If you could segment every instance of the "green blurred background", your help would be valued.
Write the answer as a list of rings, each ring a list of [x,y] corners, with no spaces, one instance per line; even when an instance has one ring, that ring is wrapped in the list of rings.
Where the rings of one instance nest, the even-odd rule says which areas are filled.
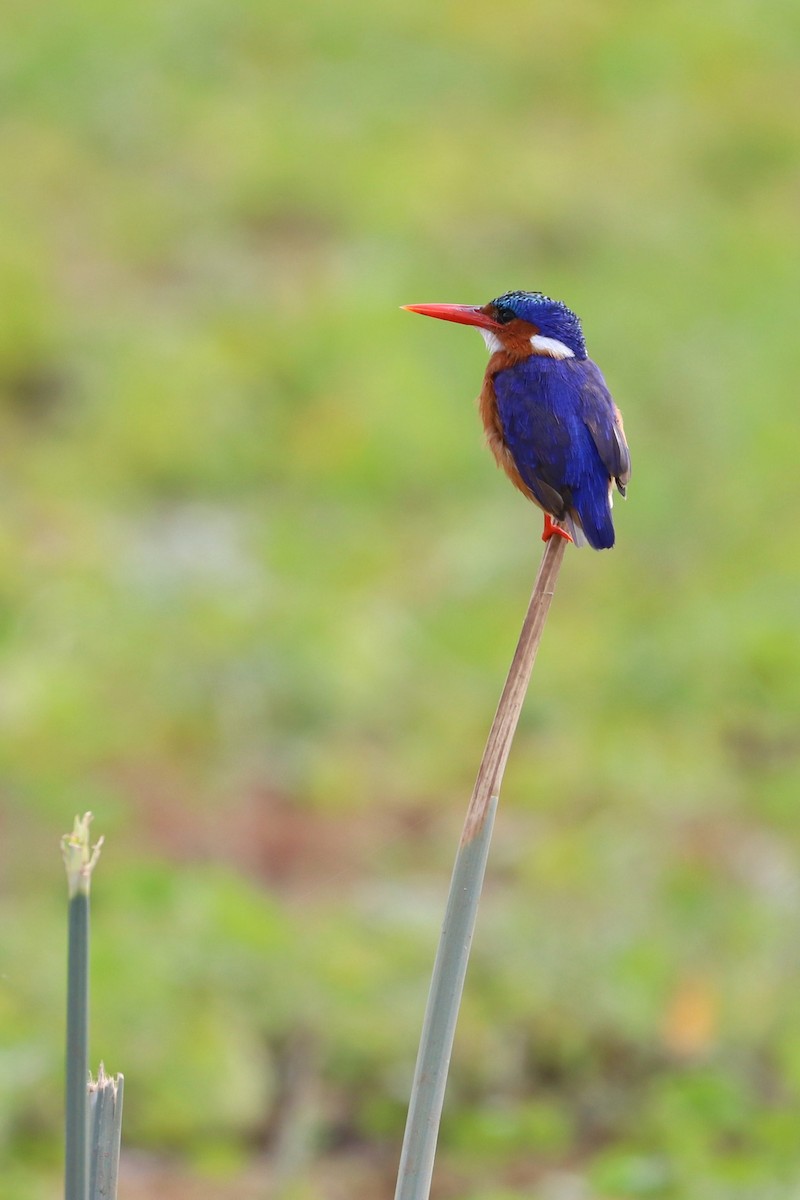
[[[626,419],[635,473],[613,553],[569,552],[505,784],[449,1089],[434,1195],[459,1200],[786,1197],[800,1190],[800,734],[798,352],[800,11],[794,0],[449,2],[147,0],[43,6],[8,0],[3,29],[0,221],[0,787],[0,1136],[2,1200],[49,1200],[59,1194],[65,911],[57,838],[87,808],[107,841],[95,882],[92,1058],[126,1074],[124,1197],[339,1199],[391,1195],[428,977],[462,815],[540,554],[540,520],[491,465],[474,408],[486,354],[475,332],[413,319],[397,307],[411,301],[483,302],[509,288],[540,288],[574,306]]]

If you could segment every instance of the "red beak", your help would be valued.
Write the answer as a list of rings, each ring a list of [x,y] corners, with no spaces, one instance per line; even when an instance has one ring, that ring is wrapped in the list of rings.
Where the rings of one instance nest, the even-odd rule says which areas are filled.
[[[402,306],[405,310],[452,322],[489,329],[496,329],[502,327],[478,307],[470,306],[446,304],[423,304]]]

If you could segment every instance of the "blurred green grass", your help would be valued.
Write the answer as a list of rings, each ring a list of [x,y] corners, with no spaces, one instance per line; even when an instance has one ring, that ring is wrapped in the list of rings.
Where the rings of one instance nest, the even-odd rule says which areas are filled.
[[[298,1196],[332,1196],[335,1163],[346,1160],[344,1191],[358,1194],[376,1161],[390,1190],[425,991],[455,837],[539,554],[537,518],[490,465],[473,410],[485,356],[479,338],[409,319],[396,306],[421,299],[481,302],[510,287],[538,287],[574,305],[625,416],[635,462],[630,504],[618,506],[615,553],[569,555],[508,775],[454,1065],[438,1194],[475,1197],[780,1197],[799,1185],[794,1122],[800,1091],[798,928],[800,639],[797,441],[797,6],[588,3],[339,4],[79,3],[56,12],[14,1],[0,58],[5,185],[0,193],[0,766],[3,796],[0,1141],[14,1200],[57,1194],[63,956],[58,835],[88,806],[109,838],[96,887],[93,1051],[125,1076],[129,1147],[237,1180],[255,1153],[286,1161]],[[308,1129],[296,1163],[284,1149],[281,1112]]]

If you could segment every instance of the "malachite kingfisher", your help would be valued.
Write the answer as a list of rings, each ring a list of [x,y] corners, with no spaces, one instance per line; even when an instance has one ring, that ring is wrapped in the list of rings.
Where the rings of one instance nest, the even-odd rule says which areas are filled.
[[[597,365],[588,358],[580,319],[563,303],[539,292],[511,291],[480,307],[444,304],[404,305],[408,311],[479,328],[490,354],[478,405],[490,451],[515,486],[545,512],[543,541],[556,534],[579,545],[587,543],[597,550],[613,547],[615,538],[611,509],[614,485],[624,497],[631,470],[630,457],[621,417]]]

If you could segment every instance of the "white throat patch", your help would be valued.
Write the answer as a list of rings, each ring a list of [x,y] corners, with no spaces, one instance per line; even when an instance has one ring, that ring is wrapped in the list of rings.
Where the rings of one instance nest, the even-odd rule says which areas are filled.
[[[557,359],[574,358],[574,352],[560,340],[536,334],[529,339],[535,352]]]
[[[490,329],[479,328],[479,331],[484,340],[488,351],[492,354],[503,349],[501,341]]]

